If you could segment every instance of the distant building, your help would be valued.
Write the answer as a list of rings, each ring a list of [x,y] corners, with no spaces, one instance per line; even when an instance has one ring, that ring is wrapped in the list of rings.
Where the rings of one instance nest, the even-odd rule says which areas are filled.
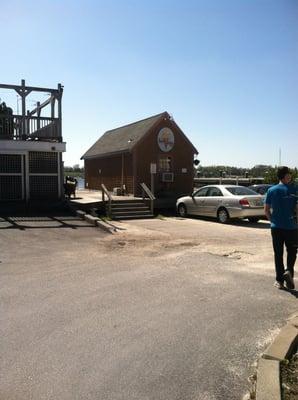
[[[16,113],[3,102],[0,106],[0,201],[25,201],[36,200],[40,201],[61,199],[64,195],[63,188],[63,173],[62,154],[65,150],[65,144],[62,140],[61,116],[61,107],[63,88],[59,83],[58,88],[54,89],[26,86],[23,79],[21,85],[0,84],[0,89],[14,90],[21,98],[21,114]],[[49,98],[42,103],[38,102],[33,110],[27,110],[26,103],[26,98],[31,92],[46,93]],[[49,106],[49,116],[42,116],[45,106]]]
[[[183,194],[191,192],[193,188],[194,170],[193,165],[194,155],[199,153],[167,111],[157,115],[108,131],[96,141],[82,157],[85,163],[85,186],[90,189],[101,189],[102,183],[111,191],[115,188],[120,188],[122,192],[130,193],[136,196],[140,194],[140,184],[145,183],[154,193],[157,198],[168,197],[178,197]]]

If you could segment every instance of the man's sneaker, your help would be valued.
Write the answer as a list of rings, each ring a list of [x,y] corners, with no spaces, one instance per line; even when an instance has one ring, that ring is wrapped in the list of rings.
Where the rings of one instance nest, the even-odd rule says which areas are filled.
[[[274,287],[275,287],[281,290],[284,289],[285,289],[284,284],[281,282],[277,281],[274,283]]]
[[[283,275],[283,277],[286,283],[287,288],[290,289],[290,290],[295,288],[295,286],[293,278],[290,272],[288,271],[286,271]]]

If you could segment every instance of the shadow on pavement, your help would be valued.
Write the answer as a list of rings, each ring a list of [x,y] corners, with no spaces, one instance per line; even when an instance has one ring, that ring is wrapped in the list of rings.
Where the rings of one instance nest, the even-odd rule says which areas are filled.
[[[254,222],[254,223],[247,220],[238,219],[234,219],[225,224],[222,224],[218,222],[215,218],[199,216],[188,216],[185,218],[178,216],[176,216],[177,219],[181,219],[182,220],[186,219],[190,219],[206,221],[216,223],[214,224],[233,226],[240,226],[246,228],[266,229],[270,229],[270,225],[268,221],[266,220],[260,220],[260,222]]]
[[[18,213],[7,215],[0,213],[0,230],[16,229],[20,230],[33,229],[56,229],[65,228],[69,229],[88,228],[93,228],[95,227],[77,217],[67,213],[67,212],[60,215],[53,215],[46,213],[42,213],[38,212],[34,213],[30,212],[31,213]]]
[[[17,230],[36,229],[53,229],[65,228],[74,230],[80,228],[94,228],[94,226],[76,216],[69,208],[66,202],[56,201],[42,202],[36,201],[32,201],[27,204],[24,203],[8,202],[1,203],[0,214],[0,230],[19,229]]]
[[[297,298],[298,298],[298,290],[294,289],[285,289],[285,291]]]

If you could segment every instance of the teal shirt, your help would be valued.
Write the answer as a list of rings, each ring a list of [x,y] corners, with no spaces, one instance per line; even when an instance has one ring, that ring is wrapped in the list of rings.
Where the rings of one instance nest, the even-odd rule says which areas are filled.
[[[297,202],[297,187],[293,185],[277,184],[270,188],[269,189],[266,196],[265,203],[270,206],[271,210],[271,228],[277,228],[289,230],[297,229],[297,224],[295,215],[295,211]]]

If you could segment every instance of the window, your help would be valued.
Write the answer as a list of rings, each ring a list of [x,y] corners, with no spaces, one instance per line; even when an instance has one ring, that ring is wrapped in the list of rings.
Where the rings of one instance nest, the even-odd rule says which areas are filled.
[[[211,187],[210,189],[209,187],[208,196],[214,197],[219,196],[223,196],[223,195],[220,189],[216,187]]]
[[[207,196],[207,193],[209,189],[209,187],[205,187],[200,189],[193,195],[196,197],[203,197]]]
[[[229,187],[226,187],[226,191],[227,189],[231,194],[236,195],[256,195],[256,192],[246,187],[238,186],[234,186]]]
[[[168,172],[172,171],[172,161],[171,157],[163,157],[159,158],[159,171],[162,172]]]

